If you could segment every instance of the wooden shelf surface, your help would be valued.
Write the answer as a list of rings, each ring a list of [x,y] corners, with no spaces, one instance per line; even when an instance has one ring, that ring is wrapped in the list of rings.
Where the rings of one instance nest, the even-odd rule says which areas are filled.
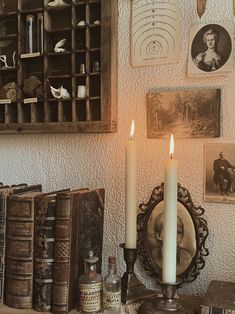
[[[0,314],[31,314],[37,314],[42,313],[47,314],[51,314],[51,312],[39,312],[32,309],[16,309],[8,307],[5,305],[0,305]],[[69,314],[78,314],[79,312],[75,309],[71,311],[70,310]]]

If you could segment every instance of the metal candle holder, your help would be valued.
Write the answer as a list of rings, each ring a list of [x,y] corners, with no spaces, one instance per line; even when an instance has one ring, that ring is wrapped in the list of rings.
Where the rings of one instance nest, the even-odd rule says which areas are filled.
[[[177,299],[174,298],[176,290],[179,286],[180,282],[172,283],[165,283],[161,282],[163,298],[153,298],[142,303],[138,310],[138,314],[159,314],[164,312],[162,311],[171,312],[175,312],[175,311],[184,313],[185,309],[183,304],[181,300]]]
[[[122,247],[124,251],[124,259],[126,263],[126,271],[123,275],[121,279],[121,287],[122,285],[121,294],[121,299],[123,303],[127,304],[132,303],[138,301],[147,297],[150,297],[156,295],[156,291],[153,291],[149,290],[139,281],[134,272],[134,266],[137,259],[137,249],[131,249],[125,248],[125,244],[121,244],[120,247]]]

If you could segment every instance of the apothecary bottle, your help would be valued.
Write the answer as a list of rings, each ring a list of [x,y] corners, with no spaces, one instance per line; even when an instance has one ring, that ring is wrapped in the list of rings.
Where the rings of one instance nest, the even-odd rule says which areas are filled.
[[[108,314],[117,314],[121,313],[121,278],[117,275],[116,258],[117,257],[112,256],[110,257],[109,258],[109,269],[108,276],[104,279],[103,284],[103,313]]]
[[[84,259],[84,274],[79,277],[79,308],[82,314],[96,314],[100,312],[102,305],[102,279],[101,275],[96,272],[96,265],[98,261],[98,257],[94,256],[93,251],[89,251],[89,257]]]

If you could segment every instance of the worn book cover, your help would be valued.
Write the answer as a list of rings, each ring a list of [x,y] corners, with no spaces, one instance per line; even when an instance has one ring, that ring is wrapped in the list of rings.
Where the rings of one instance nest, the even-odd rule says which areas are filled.
[[[6,282],[5,302],[9,307],[25,309],[32,307],[33,277],[33,266],[34,244],[34,200],[37,195],[41,194],[41,186],[35,190],[22,193],[9,195],[7,202],[7,221],[6,244],[6,274],[5,278]]]
[[[7,196],[13,193],[17,193],[27,186],[28,185],[24,183],[22,184],[15,185],[11,186],[5,185],[0,185],[0,303],[3,303],[4,299],[4,287],[5,267],[5,255],[6,235],[6,212],[7,208],[6,204],[7,204]]]
[[[58,193],[56,221],[55,259],[53,275],[53,299],[52,312],[59,313],[68,312],[75,307],[78,299],[78,290],[77,292],[78,277],[83,271],[83,257],[87,256],[91,249],[100,259],[99,271],[100,270],[102,249],[103,218],[104,198],[104,189],[92,191],[85,189],[63,193]]]
[[[201,313],[206,314],[235,314],[235,282],[217,281],[211,281],[203,301],[203,305],[201,307]]]
[[[93,251],[95,256],[96,256],[100,259],[97,263],[97,272],[101,274],[102,258],[103,232],[104,211],[105,191],[104,189],[96,189],[81,194],[78,201],[79,202],[78,211],[78,239],[77,243],[78,259],[78,276],[84,273],[84,258],[88,256],[89,251]]]
[[[41,194],[35,197],[35,237],[34,244],[35,242],[34,265],[34,277],[33,300],[33,306],[35,310],[42,311],[47,311],[51,310],[52,298],[53,268],[54,260],[55,227],[55,220],[57,204],[56,198],[59,191],[53,191],[55,192],[45,193]],[[63,191],[69,191],[68,189]]]

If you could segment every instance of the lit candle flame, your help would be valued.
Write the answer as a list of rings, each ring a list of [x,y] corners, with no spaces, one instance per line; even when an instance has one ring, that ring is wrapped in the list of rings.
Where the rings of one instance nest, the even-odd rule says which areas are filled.
[[[130,140],[133,140],[135,128],[135,125],[134,120],[132,120],[130,132]]]
[[[170,158],[172,159],[173,158],[174,150],[174,138],[173,134],[171,134],[170,139]]]

